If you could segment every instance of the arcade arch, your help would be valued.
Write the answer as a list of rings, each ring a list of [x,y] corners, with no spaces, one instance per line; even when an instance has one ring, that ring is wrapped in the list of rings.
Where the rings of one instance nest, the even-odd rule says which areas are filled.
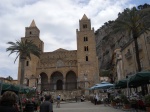
[[[63,90],[63,74],[61,72],[57,71],[53,73],[50,78],[50,86],[51,90]]]
[[[40,75],[41,81],[41,90],[43,91],[48,90],[48,77],[46,73],[42,72]]]
[[[66,75],[66,89],[68,90],[77,89],[77,79],[76,75],[74,71],[69,71]]]

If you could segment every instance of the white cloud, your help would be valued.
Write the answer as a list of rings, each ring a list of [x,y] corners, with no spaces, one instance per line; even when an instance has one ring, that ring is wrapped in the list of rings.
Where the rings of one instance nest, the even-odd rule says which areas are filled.
[[[18,62],[16,62],[16,64],[13,63],[16,55],[8,56],[9,53],[6,52],[6,48],[9,46],[6,43],[9,41],[14,41],[19,39],[25,35],[25,27],[28,27],[33,19],[35,20],[37,26],[40,30],[41,34],[40,37],[43,41],[45,45],[44,46],[46,52],[51,51],[53,51],[59,48],[70,49],[68,50],[75,49],[76,49],[76,28],[77,30],[79,26],[79,19],[81,19],[84,13],[90,18],[92,23],[92,27],[95,27],[95,30],[99,28],[102,25],[109,20],[113,20],[117,18],[118,12],[122,11],[124,8],[133,6],[134,5],[130,4],[129,0],[62,0],[7,0],[1,0],[0,9],[0,39],[1,37],[0,46],[0,76],[2,76],[6,77],[9,75],[16,79],[18,70],[17,71],[18,66]]]

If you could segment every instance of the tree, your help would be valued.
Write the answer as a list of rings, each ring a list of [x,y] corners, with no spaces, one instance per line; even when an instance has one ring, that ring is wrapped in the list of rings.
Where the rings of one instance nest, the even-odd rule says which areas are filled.
[[[21,75],[20,82],[21,86],[23,84],[24,76],[24,70],[25,60],[29,58],[31,61],[31,54],[32,54],[38,57],[39,59],[40,55],[40,50],[33,42],[33,41],[24,40],[24,41],[9,42],[6,44],[10,44],[10,47],[7,48],[6,51],[10,51],[10,52],[9,56],[10,55],[14,53],[18,54],[17,55],[16,60],[15,58],[14,64],[15,62],[16,61],[18,57],[20,57],[21,69]]]
[[[123,13],[120,14],[122,15],[118,17],[118,18],[115,22],[113,28],[113,32],[117,33],[118,32],[124,32],[126,31],[130,37],[131,35],[135,45],[136,60],[138,68],[138,71],[141,71],[141,67],[139,55],[138,41],[137,40],[139,36],[147,32],[148,30],[149,32],[150,25],[150,21],[149,16],[150,18],[150,12],[148,11],[138,10],[134,7],[131,9],[125,9]]]
[[[9,80],[10,80],[10,81],[14,79],[10,76],[9,76],[5,78]]]

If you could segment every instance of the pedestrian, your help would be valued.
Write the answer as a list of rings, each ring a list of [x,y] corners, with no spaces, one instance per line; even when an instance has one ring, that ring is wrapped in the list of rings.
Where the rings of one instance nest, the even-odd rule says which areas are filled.
[[[96,106],[99,99],[97,94],[95,94],[94,97],[94,103]]]
[[[61,95],[60,94],[58,95],[56,100],[57,100],[56,108],[60,108],[60,103]]]
[[[31,99],[29,100],[28,100],[25,106],[25,112],[34,112],[34,108],[35,110],[34,105],[34,104]]]
[[[53,112],[53,107],[51,101],[50,103],[51,95],[47,95],[45,96],[45,100],[40,106],[40,112]]]
[[[6,91],[2,96],[0,103],[0,112],[18,112],[18,109],[17,106],[18,108],[17,103],[17,96],[14,92],[10,91]]]
[[[77,103],[78,98],[77,100],[77,96],[75,96],[75,100]]]

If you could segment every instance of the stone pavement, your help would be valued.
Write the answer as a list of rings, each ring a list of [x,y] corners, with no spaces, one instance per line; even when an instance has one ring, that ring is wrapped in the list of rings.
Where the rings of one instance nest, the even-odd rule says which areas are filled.
[[[108,106],[104,106],[103,104],[97,105],[95,105],[88,101],[85,102],[79,102],[75,103],[77,102],[71,103],[61,103],[60,106],[61,106],[60,108],[56,108],[56,104],[53,105],[53,108],[54,112],[126,112],[120,109],[116,109],[112,107]]]

